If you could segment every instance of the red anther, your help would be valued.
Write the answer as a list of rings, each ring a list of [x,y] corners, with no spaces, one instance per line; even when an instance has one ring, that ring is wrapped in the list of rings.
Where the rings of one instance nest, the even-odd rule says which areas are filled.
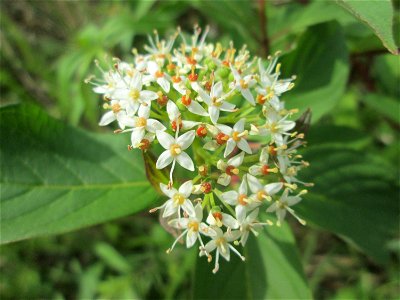
[[[157,97],[157,102],[160,106],[164,106],[166,105],[168,101],[168,97],[165,95],[160,96],[158,99]]]
[[[244,206],[248,204],[245,200],[246,200],[247,196],[247,195],[246,195],[243,194],[239,195],[238,201],[240,204]]]
[[[175,120],[171,122],[171,126],[173,131],[175,132],[177,129],[177,123]],[[182,121],[180,120],[178,122],[179,124],[179,128],[181,131],[182,127]]]
[[[225,144],[229,138],[229,136],[221,132],[217,134],[215,138],[218,144],[221,145]]]
[[[182,81],[181,77],[177,75],[173,76],[172,75],[171,79],[174,83],[178,83]]]
[[[206,82],[204,87],[205,87],[206,90],[211,91],[212,84],[210,83],[212,82]]]
[[[142,139],[140,143],[140,144],[139,148],[144,151],[149,149],[150,145],[150,141],[147,139]]]
[[[226,167],[225,171],[227,175],[231,176],[239,174],[238,173],[238,169],[234,166],[230,165]]]
[[[222,65],[226,66],[227,67],[231,66],[230,65],[230,62],[225,60],[226,61],[222,61]]]
[[[194,58],[190,57],[187,57],[187,62],[192,65],[196,65],[197,63],[197,62]]]
[[[274,156],[278,153],[277,152],[274,146],[272,145],[271,144],[268,148],[268,150],[269,154],[270,154]]]
[[[188,106],[190,105],[192,100],[189,96],[185,95],[183,95],[181,99],[183,105]]]
[[[198,74],[194,73],[192,73],[188,75],[188,79],[193,82],[196,81],[197,81],[198,77]]]
[[[201,189],[203,193],[207,194],[211,192],[212,188],[212,185],[208,182],[203,182],[201,185]]]
[[[261,168],[261,173],[264,175],[268,175],[269,173],[269,166],[267,165],[263,165]]]
[[[128,151],[134,150],[132,149],[134,148],[130,145],[127,146]]]
[[[261,104],[261,105],[265,104],[266,100],[266,99],[263,95],[259,94],[260,95],[257,95],[256,99],[257,103]]]
[[[207,134],[208,132],[205,126],[204,125],[200,125],[197,129],[196,132],[197,136],[202,137],[200,138],[204,138]]]
[[[223,215],[219,212],[213,212],[212,214],[215,219],[219,219],[221,221],[223,217]]]

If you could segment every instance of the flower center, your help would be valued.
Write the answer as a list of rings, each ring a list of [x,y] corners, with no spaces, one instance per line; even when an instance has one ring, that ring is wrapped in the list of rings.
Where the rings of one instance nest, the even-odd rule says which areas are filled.
[[[268,175],[269,173],[269,166],[267,165],[263,165],[261,168],[261,173],[264,175]]]
[[[233,140],[237,142],[241,140],[240,133],[236,131],[235,130],[232,134],[232,136]]]
[[[182,150],[180,145],[178,144],[173,144],[170,148],[170,152],[172,156],[176,156],[180,154],[181,152],[182,154]]]
[[[191,104],[192,100],[189,96],[185,95],[183,95],[181,100],[183,105],[188,106]]]
[[[229,136],[224,134],[224,133],[221,132],[217,134],[216,139],[217,143],[220,145],[222,145],[226,143],[229,138]]]
[[[182,194],[178,193],[176,193],[173,197],[174,203],[177,205],[182,205],[184,203],[185,199],[185,198]]]
[[[140,91],[137,89],[132,89],[129,94],[129,96],[130,96],[132,100],[137,101],[139,99],[140,95]]]
[[[231,176],[236,175],[239,173],[239,169],[234,166],[230,165],[228,166],[227,166],[225,171],[227,175]]]
[[[213,97],[212,100],[212,104],[217,107],[220,107],[222,105],[222,101],[217,101],[218,99],[217,97]]]
[[[238,200],[239,204],[244,206],[248,204],[246,200],[247,200],[247,195],[241,194],[240,196],[239,194]]]
[[[120,112],[121,108],[121,107],[117,102],[115,105],[114,103],[111,107],[113,112],[116,113]]]
[[[286,203],[279,201],[278,202],[278,208],[281,209],[285,209],[286,207]]]
[[[199,223],[195,221],[192,221],[188,223],[188,229],[193,231],[194,232],[198,232],[199,228]]]
[[[178,83],[182,81],[181,77],[176,75],[174,77],[173,75],[171,79],[174,83]]]
[[[164,73],[161,71],[156,71],[155,73],[155,77],[158,78],[160,78],[164,76]]]
[[[147,125],[147,121],[146,118],[140,117],[139,117],[136,122],[136,126],[139,127],[143,127]]]
[[[248,88],[248,84],[246,83],[244,79],[241,79],[240,81],[240,85],[242,89],[247,89]]]
[[[259,191],[258,191],[256,195],[257,199],[257,200],[262,201],[263,201],[265,195],[266,195],[265,191],[261,190]]]

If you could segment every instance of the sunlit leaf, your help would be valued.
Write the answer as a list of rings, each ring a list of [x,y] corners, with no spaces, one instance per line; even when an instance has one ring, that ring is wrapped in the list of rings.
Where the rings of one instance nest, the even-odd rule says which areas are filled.
[[[29,105],[3,107],[0,112],[1,122],[1,211],[1,242],[4,243],[36,236],[60,233],[99,223],[142,210],[155,200],[156,195],[145,175],[141,155],[134,155],[126,150],[127,141],[122,136],[94,135],[67,126],[49,117],[39,108]]]

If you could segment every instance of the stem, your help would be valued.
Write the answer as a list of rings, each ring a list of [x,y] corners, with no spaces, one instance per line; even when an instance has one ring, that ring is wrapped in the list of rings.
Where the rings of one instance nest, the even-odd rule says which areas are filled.
[[[261,33],[261,46],[263,53],[261,54],[265,57],[268,56],[269,51],[270,49],[270,45],[267,33],[267,25],[268,27],[266,8],[266,1],[264,0],[260,0],[258,1],[259,7],[259,17]]]
[[[221,197],[222,192],[215,188],[214,191],[214,192],[220,201],[227,209],[231,214],[232,216],[236,216],[236,213],[235,212]]]

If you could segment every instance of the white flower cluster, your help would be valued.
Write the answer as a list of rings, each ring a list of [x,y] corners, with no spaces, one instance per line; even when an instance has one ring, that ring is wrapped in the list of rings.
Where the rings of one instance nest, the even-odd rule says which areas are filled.
[[[129,149],[137,148],[157,153],[156,169],[170,168],[169,182],[159,183],[162,191],[168,198],[167,202],[151,211],[160,210],[168,225],[182,231],[169,250],[185,237],[187,247],[193,247],[198,240],[200,256],[207,255],[209,262],[216,251],[214,273],[219,269],[219,255],[229,261],[231,251],[244,260],[236,247],[245,245],[250,232],[256,235],[262,226],[273,225],[271,221],[259,222],[259,212],[264,207],[277,215],[277,226],[281,224],[287,212],[304,224],[291,207],[300,201],[306,190],[297,191],[298,185],[311,186],[297,179],[298,170],[309,165],[297,153],[297,148],[303,144],[304,135],[293,131],[296,123],[288,118],[297,110],[286,110],[279,96],[294,87],[293,78],[279,80],[281,64],[277,63],[278,53],[269,58],[266,66],[261,58],[251,57],[245,46],[238,50],[231,44],[226,49],[220,44],[210,44],[205,41],[208,29],[202,34],[197,26],[189,42],[179,30],[168,40],[160,40],[156,32],[154,39],[149,37],[149,45],[145,47],[147,54],[140,54],[134,49],[134,59],[128,62],[118,60],[106,71],[102,70],[103,79],[87,79],[95,86],[93,91],[104,96],[106,113],[101,118],[100,125],[105,126],[116,120],[120,128],[114,132],[131,132],[131,142]],[[176,163],[195,174],[189,180],[177,177]],[[179,35],[181,40],[179,47],[172,49]],[[174,180],[181,184],[178,189],[174,188]],[[209,240],[206,244],[203,239]]]

